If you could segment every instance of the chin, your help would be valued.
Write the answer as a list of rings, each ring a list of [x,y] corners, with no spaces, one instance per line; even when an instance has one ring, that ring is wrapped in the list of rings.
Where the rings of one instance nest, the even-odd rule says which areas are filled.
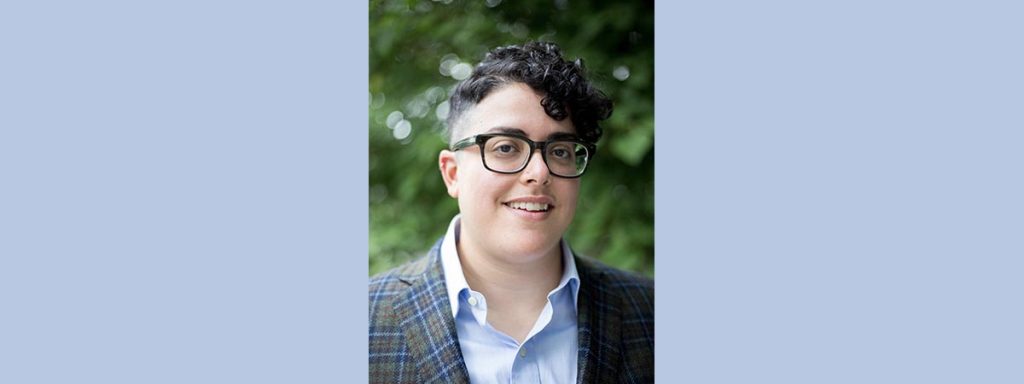
[[[506,243],[505,249],[512,255],[524,256],[527,255],[532,255],[537,258],[543,257],[544,256],[553,249],[558,249],[560,237],[551,239],[546,238],[544,239],[534,239],[529,241],[525,241]]]

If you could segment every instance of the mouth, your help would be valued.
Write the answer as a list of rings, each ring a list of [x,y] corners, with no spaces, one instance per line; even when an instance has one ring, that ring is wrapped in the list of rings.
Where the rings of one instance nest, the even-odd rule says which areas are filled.
[[[545,212],[549,211],[553,207],[549,204],[545,203],[523,202],[513,201],[515,202],[508,202],[504,203],[504,205],[513,209],[520,210],[528,212]]]

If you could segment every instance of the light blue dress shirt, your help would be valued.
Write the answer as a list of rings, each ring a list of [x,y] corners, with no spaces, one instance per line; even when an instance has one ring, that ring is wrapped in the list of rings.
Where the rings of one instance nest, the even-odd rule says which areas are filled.
[[[441,255],[447,290],[462,352],[472,383],[576,383],[577,376],[578,340],[576,304],[579,288],[579,278],[571,251],[565,239],[561,241],[563,260],[563,274],[557,287],[548,294],[548,301],[522,345],[513,338],[497,330],[487,323],[487,300],[482,294],[469,288],[457,253],[460,219],[458,214],[451,222],[441,245]]]

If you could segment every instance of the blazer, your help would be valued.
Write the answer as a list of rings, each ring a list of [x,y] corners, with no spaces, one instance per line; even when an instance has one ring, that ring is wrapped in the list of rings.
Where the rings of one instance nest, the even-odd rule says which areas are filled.
[[[374,383],[469,383],[468,373],[463,358],[448,298],[440,256],[440,240],[426,256],[371,278],[369,285],[369,382]],[[649,383],[654,381],[654,287],[653,280],[615,269],[574,253],[580,284],[577,303],[578,326],[578,383]]]

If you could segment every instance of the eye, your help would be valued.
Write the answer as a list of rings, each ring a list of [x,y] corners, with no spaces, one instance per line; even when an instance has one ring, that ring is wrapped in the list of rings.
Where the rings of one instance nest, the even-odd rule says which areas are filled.
[[[558,143],[551,146],[548,151],[549,156],[553,157],[560,160],[567,160],[572,158],[574,153],[572,149],[572,145],[567,143]]]
[[[518,156],[518,154],[524,151],[525,144],[517,140],[509,138],[496,138],[488,142],[487,148],[488,146],[487,152],[493,155],[500,156]]]

